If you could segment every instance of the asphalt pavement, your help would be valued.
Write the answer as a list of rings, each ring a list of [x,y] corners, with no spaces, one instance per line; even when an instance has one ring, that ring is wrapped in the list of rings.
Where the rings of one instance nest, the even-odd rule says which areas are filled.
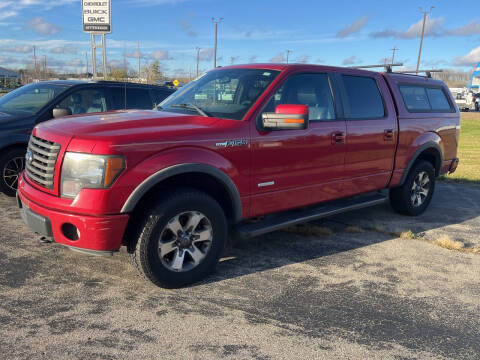
[[[280,231],[235,244],[227,250],[215,274],[199,284],[184,289],[166,290],[154,286],[140,278],[131,266],[124,250],[111,258],[93,257],[73,252],[61,246],[42,244],[21,222],[14,199],[0,196],[0,358],[11,359],[316,359],[480,359],[480,254],[443,249],[431,242],[445,234],[469,248],[480,245],[480,187],[440,183],[429,210],[418,219],[397,215],[386,205],[341,215],[309,225],[332,230],[301,233]],[[404,239],[392,234],[411,229],[420,239]]]

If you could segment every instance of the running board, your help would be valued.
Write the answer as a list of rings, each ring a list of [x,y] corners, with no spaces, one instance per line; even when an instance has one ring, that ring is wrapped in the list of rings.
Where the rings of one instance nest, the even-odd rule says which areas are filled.
[[[381,193],[371,193],[369,194],[345,199],[337,200],[308,207],[307,209],[301,210],[296,209],[265,216],[263,220],[253,223],[244,222],[239,224],[235,229],[238,236],[242,238],[248,238],[257,236],[301,223],[307,222],[345,212],[385,203],[389,197]]]

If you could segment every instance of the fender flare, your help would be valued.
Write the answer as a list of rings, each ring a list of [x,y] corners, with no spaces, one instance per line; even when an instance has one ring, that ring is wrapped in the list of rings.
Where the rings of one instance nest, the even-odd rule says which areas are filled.
[[[222,171],[212,166],[200,163],[190,163],[184,164],[174,165],[161,170],[153,174],[144,180],[129,196],[121,210],[121,213],[129,213],[133,211],[135,207],[145,194],[156,185],[165,180],[173,176],[193,172],[206,174],[210,175],[222,183],[227,191],[232,204],[233,218],[234,222],[239,222],[242,217],[242,208],[240,195],[236,186],[229,176]]]
[[[435,168],[437,177],[440,172],[443,160],[443,155],[442,151],[440,147],[437,142],[432,141],[428,141],[430,142],[425,143],[418,148],[412,156],[407,166],[404,171],[399,186],[403,185],[412,167],[420,155],[426,150],[430,149],[434,149],[438,152],[439,156],[437,160],[436,169]]]

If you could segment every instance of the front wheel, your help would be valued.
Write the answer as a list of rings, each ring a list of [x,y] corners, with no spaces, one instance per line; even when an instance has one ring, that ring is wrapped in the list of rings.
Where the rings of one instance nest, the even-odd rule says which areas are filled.
[[[216,200],[204,193],[191,189],[180,189],[158,198],[158,202],[146,211],[142,224],[138,228],[137,236],[130,242],[128,249],[133,263],[141,275],[155,284],[167,288],[176,288],[194,283],[204,278],[213,271],[224,249],[227,237],[227,222],[223,210]]]
[[[423,161],[418,161],[410,171],[404,184],[401,186],[390,190],[390,202],[393,209],[400,213],[405,215],[416,216],[422,214],[428,206],[433,196],[435,185],[435,169],[429,162]]]

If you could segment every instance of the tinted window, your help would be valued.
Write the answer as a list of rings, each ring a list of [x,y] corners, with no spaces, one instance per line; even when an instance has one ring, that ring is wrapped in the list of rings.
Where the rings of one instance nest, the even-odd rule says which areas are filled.
[[[164,91],[165,90],[152,89],[151,92],[153,103],[154,106],[158,105],[169,96],[172,92]]]
[[[110,110],[121,110],[125,109],[125,93],[126,91],[125,87],[113,87],[109,89],[111,97],[111,103],[109,109]]]
[[[343,81],[347,97],[346,102],[346,113],[348,118],[355,119],[381,118],[385,116],[385,111],[383,101],[375,79],[367,77],[343,75]]]
[[[4,112],[23,115],[31,115],[37,112],[51,100],[55,98],[59,94],[64,91],[70,86],[64,85],[44,83],[33,83],[35,84],[26,85],[19,88],[2,97],[0,100],[0,112]]]
[[[309,120],[314,121],[331,120],[335,119],[334,105],[330,86],[327,74],[300,74],[289,77],[272,97],[263,112],[274,112],[277,105],[286,104],[308,105],[309,109]]]
[[[399,86],[406,108],[411,112],[446,111],[449,112],[452,108],[442,89],[438,88],[431,88],[415,85],[403,85]]]
[[[58,108],[66,108],[71,110],[72,114],[78,114],[98,112],[103,112],[107,110],[106,103],[106,99],[104,89],[96,88],[85,88],[76,91],[69,95],[56,106]]]
[[[426,90],[431,106],[433,110],[445,110],[450,111],[451,107],[449,102],[446,97],[444,92],[439,88],[427,88]]]
[[[148,109],[152,110],[153,106],[148,89],[132,88],[127,87],[126,96],[126,109]]]

